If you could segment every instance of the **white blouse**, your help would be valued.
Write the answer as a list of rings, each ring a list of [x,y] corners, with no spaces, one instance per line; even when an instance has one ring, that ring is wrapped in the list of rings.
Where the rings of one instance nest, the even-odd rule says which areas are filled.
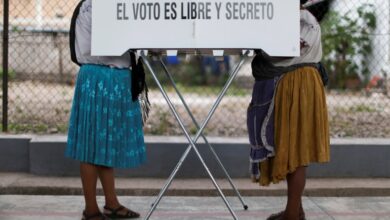
[[[300,10],[300,34],[301,42],[303,42],[305,46],[301,48],[299,57],[295,57],[290,59],[286,59],[281,61],[275,62],[274,65],[279,66],[288,66],[301,63],[317,63],[321,61],[322,57],[321,29],[319,24],[316,19],[309,11],[305,10]]]
[[[130,60],[130,54],[127,52],[121,56],[91,56],[91,42],[92,8],[92,0],[86,0],[80,8],[80,11],[76,21],[75,34],[75,47],[77,59],[79,63],[84,64],[96,64],[105,65],[118,68],[129,68],[131,63]],[[108,44],[111,42],[107,42]]]

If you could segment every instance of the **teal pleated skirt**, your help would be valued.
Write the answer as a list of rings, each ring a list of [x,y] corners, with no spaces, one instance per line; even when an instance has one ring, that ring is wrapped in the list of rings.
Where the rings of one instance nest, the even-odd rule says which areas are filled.
[[[138,101],[133,102],[131,97],[131,80],[129,69],[119,69],[101,65],[82,65],[78,74],[75,91],[69,123],[67,146],[65,156],[87,163],[109,167],[120,168],[129,168],[136,167],[143,163],[146,158],[146,154],[140,106]]]

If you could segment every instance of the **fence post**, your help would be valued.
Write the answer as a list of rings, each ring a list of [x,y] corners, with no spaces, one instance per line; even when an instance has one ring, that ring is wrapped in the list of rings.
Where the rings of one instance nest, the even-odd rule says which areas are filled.
[[[9,35],[9,0],[4,0],[3,11],[4,11],[3,18],[3,60],[2,64],[3,70],[3,83],[2,87],[3,91],[2,116],[2,128],[3,132],[7,132],[8,128],[8,47],[9,41],[8,43]]]

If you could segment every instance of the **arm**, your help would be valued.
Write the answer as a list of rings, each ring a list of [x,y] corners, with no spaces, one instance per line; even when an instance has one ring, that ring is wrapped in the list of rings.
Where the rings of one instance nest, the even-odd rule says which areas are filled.
[[[76,45],[78,46],[79,52],[81,57],[91,56],[91,27],[92,21],[91,10],[92,10],[90,2],[86,1],[87,2],[84,2],[80,9],[80,10],[76,23],[76,41],[77,41]]]

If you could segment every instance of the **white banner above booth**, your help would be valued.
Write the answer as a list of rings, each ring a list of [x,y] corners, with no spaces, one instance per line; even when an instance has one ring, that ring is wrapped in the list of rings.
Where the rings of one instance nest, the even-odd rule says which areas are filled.
[[[121,55],[129,49],[145,49],[149,50],[158,49],[221,49],[262,49],[273,56],[299,56],[299,0],[238,0],[234,1],[226,0],[139,0],[93,0],[92,13],[92,55],[107,56]]]

